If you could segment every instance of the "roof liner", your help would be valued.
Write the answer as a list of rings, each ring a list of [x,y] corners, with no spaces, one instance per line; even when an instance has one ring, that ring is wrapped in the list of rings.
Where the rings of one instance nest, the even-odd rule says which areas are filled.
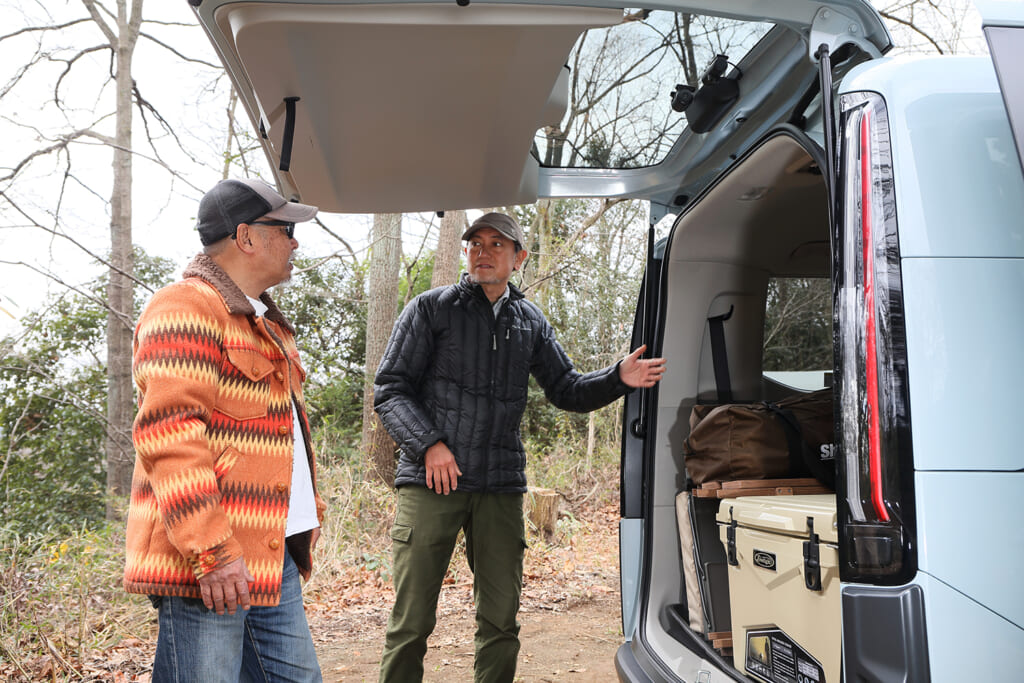
[[[256,102],[243,96],[256,127],[262,122],[268,137],[268,153],[275,168],[279,165],[286,116],[284,97],[298,97],[290,172],[276,171],[284,193],[330,212],[371,213],[455,209],[531,202],[537,200],[537,162],[528,154],[535,130],[562,117],[549,103],[566,59],[581,31],[620,22],[621,9],[472,4],[352,5],[309,5],[262,3],[231,3],[217,9],[214,17],[226,43],[220,46],[238,55]]]

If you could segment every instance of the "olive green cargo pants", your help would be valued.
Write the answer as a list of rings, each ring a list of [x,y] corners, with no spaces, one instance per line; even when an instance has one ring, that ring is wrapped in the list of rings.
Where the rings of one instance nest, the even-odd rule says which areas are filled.
[[[476,616],[474,679],[477,683],[513,682],[519,648],[519,624],[516,618],[520,605],[525,537],[522,494],[474,493],[453,492],[446,496],[420,486],[403,486],[398,493],[398,511],[391,533],[393,544],[393,573],[396,601],[389,620],[379,679],[381,683],[411,683],[422,680],[427,640],[435,625],[439,593],[460,528],[465,530],[467,558],[474,575],[474,597]]]

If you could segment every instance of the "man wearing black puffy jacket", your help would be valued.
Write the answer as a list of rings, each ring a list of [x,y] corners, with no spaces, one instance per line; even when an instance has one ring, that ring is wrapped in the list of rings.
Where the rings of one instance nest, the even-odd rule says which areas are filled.
[[[520,600],[525,533],[522,508],[526,488],[525,455],[518,428],[527,402],[528,379],[532,373],[550,401],[560,408],[581,412],[601,408],[636,387],[652,387],[664,373],[664,359],[641,359],[642,346],[611,367],[585,374],[577,373],[542,312],[508,281],[527,258],[522,230],[513,217],[490,212],[475,221],[463,236],[468,271],[457,285],[430,290],[412,300],[397,321],[375,379],[375,409],[401,451],[395,484],[398,489],[398,513],[392,529],[396,601],[389,621],[380,674],[381,682],[405,683],[422,680],[427,638],[434,628],[439,591],[460,529],[465,529],[467,558],[474,575],[474,595],[477,613],[475,681],[513,681],[519,648],[517,615]]]

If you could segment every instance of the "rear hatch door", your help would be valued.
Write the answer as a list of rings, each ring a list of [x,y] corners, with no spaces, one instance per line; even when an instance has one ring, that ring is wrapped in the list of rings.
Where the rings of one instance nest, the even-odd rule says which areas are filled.
[[[822,43],[852,61],[886,52],[891,40],[879,16],[866,0],[761,0],[663,0],[638,10],[610,0],[548,0],[526,3],[483,0],[468,2],[351,2],[343,0],[193,0],[195,10],[238,92],[284,193],[332,212],[411,212],[524,204],[542,197],[591,196],[650,199],[655,213],[680,210],[768,129],[784,121],[814,128],[815,49]]]

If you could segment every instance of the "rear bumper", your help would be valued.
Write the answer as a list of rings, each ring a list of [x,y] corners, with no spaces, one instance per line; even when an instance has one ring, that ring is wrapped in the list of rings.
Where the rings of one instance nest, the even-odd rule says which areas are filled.
[[[643,669],[642,669],[633,652],[632,647],[630,642],[625,642],[618,649],[615,656],[615,662],[616,670],[620,682],[625,683],[655,683]]]

